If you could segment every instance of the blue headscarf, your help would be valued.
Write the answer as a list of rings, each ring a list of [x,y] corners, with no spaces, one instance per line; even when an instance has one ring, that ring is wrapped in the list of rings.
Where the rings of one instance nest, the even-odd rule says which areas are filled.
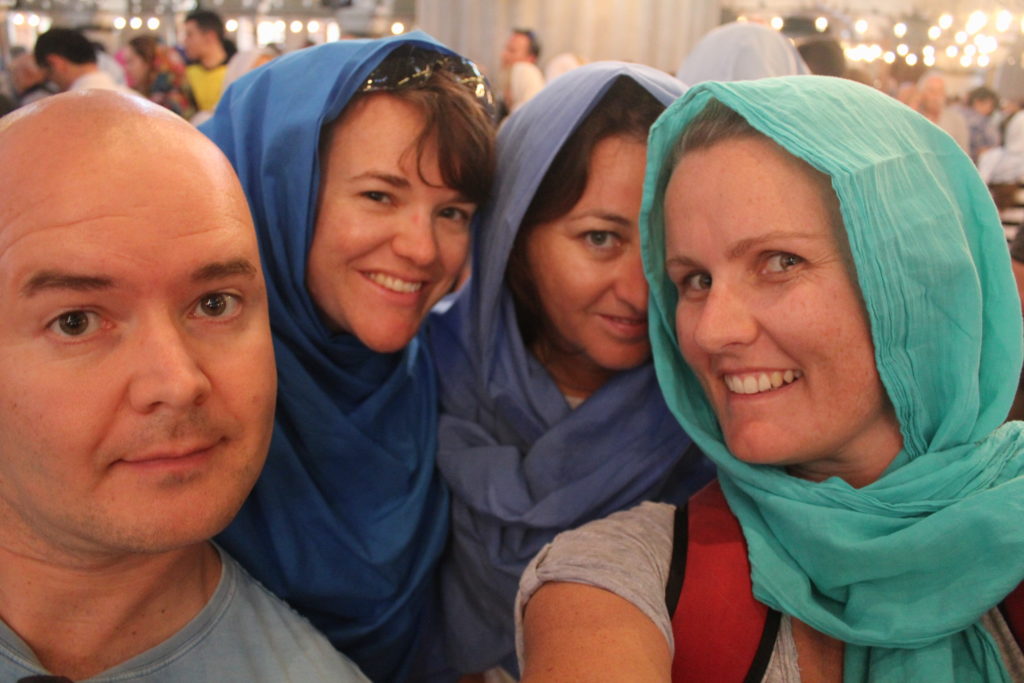
[[[651,131],[641,226],[645,268],[651,287],[650,327],[657,374],[673,413],[716,464],[731,509],[741,523],[748,549],[755,598],[845,643],[845,681],[1008,681],[997,646],[978,620],[1024,579],[1024,423],[1003,424],[1013,397],[1022,360],[1020,307],[1001,224],[987,189],[969,159],[946,133],[897,101],[869,87],[837,78],[803,76],[695,86],[660,118]],[[816,483],[788,475],[783,468],[745,464],[730,455],[714,414],[696,376],[681,357],[675,327],[677,288],[666,276],[663,207],[673,148],[686,126],[714,97],[792,154],[829,175],[838,199],[871,329],[877,370],[899,420],[903,448],[882,478],[858,490],[836,476]]]
[[[474,272],[466,290],[444,315],[430,320],[431,344],[441,379],[442,411],[438,463],[452,492],[453,537],[442,564],[442,596],[450,660],[461,672],[480,671],[500,662],[514,669],[513,605],[520,574],[534,554],[557,533],[659,495],[680,502],[712,475],[703,457],[682,458],[691,442],[666,409],[650,362],[616,376],[573,411],[548,373],[523,344],[510,291],[505,286],[505,267],[523,217],[545,173],[564,143],[619,77],[629,77],[666,106],[684,92],[684,84],[650,67],[614,62],[589,64],[559,77],[505,121],[498,138],[498,167],[494,201],[484,214],[474,252]]]
[[[370,350],[351,334],[333,333],[323,324],[305,284],[307,257],[313,236],[320,171],[318,148],[322,126],[337,118],[369,73],[398,46],[413,44],[445,53],[450,51],[419,31],[399,38],[334,42],[281,57],[243,77],[227,90],[214,116],[202,129],[226,153],[239,175],[254,216],[267,282],[279,380],[275,430],[266,466],[254,490],[233,524],[219,538],[220,543],[266,586],[305,615],[375,681],[401,680],[407,670],[447,532],[447,495],[435,468],[437,409],[436,378],[419,337],[397,354],[382,354]]]

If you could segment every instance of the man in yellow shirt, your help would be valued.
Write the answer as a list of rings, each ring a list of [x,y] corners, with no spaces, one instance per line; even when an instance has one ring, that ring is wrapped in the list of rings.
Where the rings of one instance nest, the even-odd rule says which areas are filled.
[[[198,9],[189,13],[185,18],[183,45],[186,55],[191,62],[186,69],[186,76],[197,106],[197,113],[193,119],[193,123],[199,123],[211,115],[221,95],[228,60],[231,56],[226,49],[224,37],[224,23],[219,15],[209,10]]]

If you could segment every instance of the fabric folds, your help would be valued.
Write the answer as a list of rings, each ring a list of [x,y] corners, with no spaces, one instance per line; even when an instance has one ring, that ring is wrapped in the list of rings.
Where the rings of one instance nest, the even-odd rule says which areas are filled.
[[[276,424],[268,460],[257,485],[234,522],[217,540],[259,580],[306,616],[375,681],[402,680],[408,670],[433,587],[436,565],[447,535],[447,494],[435,467],[437,410],[436,378],[420,337],[398,354],[372,352],[351,334],[332,334],[321,321],[305,284],[307,257],[313,235],[320,170],[318,147],[322,127],[336,118],[371,71],[393,50],[408,43],[445,53],[451,52],[425,34],[415,31],[402,37],[376,41],[354,40],[327,44],[286,55],[236,81],[226,92],[213,118],[201,128],[226,153],[239,175],[254,216],[266,276],[279,379]]]
[[[728,81],[747,80],[779,76],[806,75],[811,73],[794,45],[787,37],[765,26],[752,23],[738,22],[722,25],[708,32],[697,44],[686,58],[676,74],[679,79],[691,86],[706,81]]]
[[[1022,359],[1020,310],[1000,222],[986,188],[967,157],[947,134],[904,106],[871,88],[840,79],[807,76],[732,83],[707,83],[692,89],[658,120],[650,140],[642,222],[645,268],[651,287],[651,329],[657,373],[672,412],[716,464],[729,504],[743,525],[757,599],[847,643],[845,681],[1006,681],[998,650],[977,620],[1024,579],[1024,431],[1020,422],[1001,425],[1011,404]],[[792,477],[779,468],[743,464],[729,455],[713,413],[696,378],[681,357],[674,328],[676,290],[665,274],[663,205],[669,155],[682,130],[712,97],[720,100],[790,152],[830,176],[840,204],[870,322],[877,367],[900,423],[905,447],[881,479],[859,490],[834,477],[818,484]]]
[[[650,498],[682,501],[712,475],[706,459],[683,455],[691,443],[665,407],[650,363],[618,375],[573,411],[546,371],[524,345],[518,329],[512,298],[504,283],[506,264],[523,217],[549,165],[567,139],[618,77],[631,78],[665,105],[683,93],[684,86],[671,77],[645,66],[599,61],[560,76],[506,121],[498,137],[498,169],[494,200],[484,214],[474,248],[474,271],[468,285],[448,311],[430,320],[431,344],[441,383],[442,416],[440,426],[439,466],[452,492],[452,540],[442,564],[442,601],[450,661],[462,672],[481,671],[500,662],[514,670],[513,604],[520,574],[534,554],[557,533]]]

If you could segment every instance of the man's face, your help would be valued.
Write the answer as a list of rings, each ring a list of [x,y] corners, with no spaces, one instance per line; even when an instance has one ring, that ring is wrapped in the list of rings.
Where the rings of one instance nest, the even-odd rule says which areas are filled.
[[[203,31],[195,21],[186,21],[184,25],[184,35],[182,43],[186,56],[191,60],[197,60],[201,59],[206,49],[207,33]]]
[[[212,154],[193,155],[194,140],[177,132],[182,141],[174,148],[170,136],[159,161],[129,133],[106,137],[105,149],[79,155],[77,162],[64,159],[65,173],[25,173],[32,178],[0,201],[0,373],[0,524],[0,542],[23,552],[89,557],[169,550],[209,538],[229,522],[257,478],[269,441],[276,387],[264,289],[255,239],[241,191]]]
[[[513,32],[509,38],[502,53],[502,65],[507,68],[516,62],[523,61],[528,61],[532,62],[536,60],[530,51],[530,40],[524,33]]]

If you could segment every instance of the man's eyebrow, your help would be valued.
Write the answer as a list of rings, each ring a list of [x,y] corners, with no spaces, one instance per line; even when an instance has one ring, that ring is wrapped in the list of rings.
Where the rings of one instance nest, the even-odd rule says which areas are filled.
[[[237,259],[229,261],[209,263],[194,271],[191,276],[192,282],[204,282],[217,280],[238,275],[254,278],[258,272],[256,266],[247,259]]]
[[[115,285],[114,280],[108,277],[86,275],[52,270],[45,270],[36,273],[22,286],[20,292],[22,297],[31,297],[43,291],[52,290],[69,290],[81,292],[99,291],[109,289]]]

